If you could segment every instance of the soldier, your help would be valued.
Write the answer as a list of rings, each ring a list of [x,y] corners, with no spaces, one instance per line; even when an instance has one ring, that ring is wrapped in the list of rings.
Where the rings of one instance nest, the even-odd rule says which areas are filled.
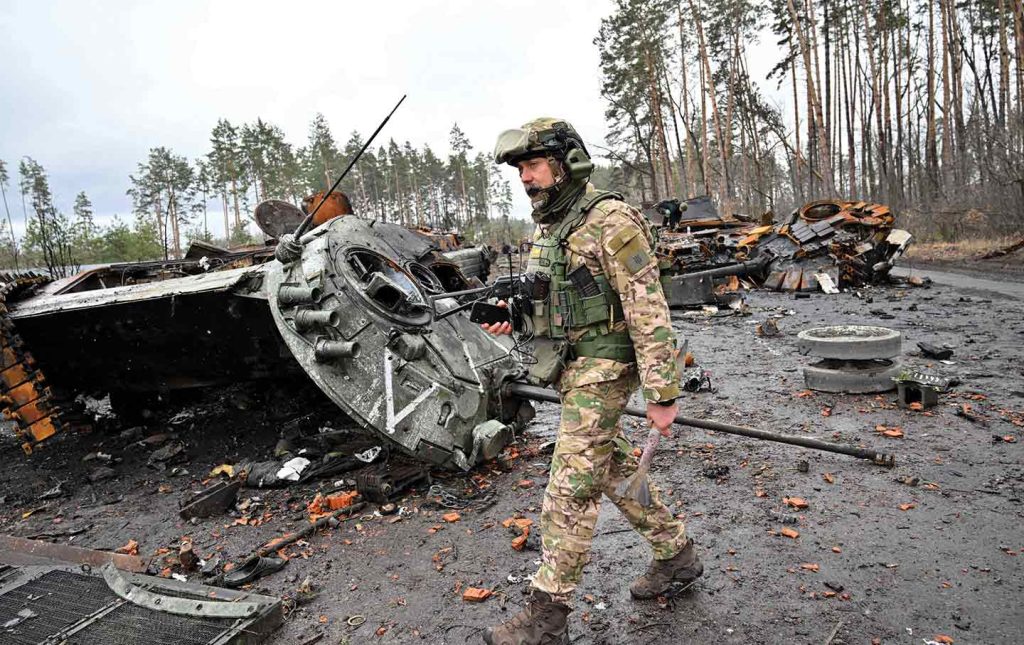
[[[500,134],[495,151],[495,161],[515,166],[531,202],[537,226],[529,262],[534,300],[525,326],[532,337],[536,362],[531,367],[531,379],[542,384],[555,383],[562,397],[562,416],[540,520],[543,550],[542,562],[533,579],[533,594],[527,606],[513,618],[486,631],[483,639],[491,645],[569,643],[567,624],[570,597],[579,583],[589,554],[602,494],[608,497],[652,546],[654,557],[646,572],[629,587],[635,598],[651,598],[692,582],[704,571],[686,532],[652,487],[652,505],[646,508],[615,493],[617,485],[636,471],[637,460],[620,427],[620,418],[631,394],[642,384],[649,422],[669,437],[681,381],[675,358],[675,339],[651,244],[651,232],[644,218],[617,193],[597,190],[588,181],[594,168],[580,136],[565,120],[541,118]],[[511,324],[504,322],[484,326],[490,333],[511,334]]]

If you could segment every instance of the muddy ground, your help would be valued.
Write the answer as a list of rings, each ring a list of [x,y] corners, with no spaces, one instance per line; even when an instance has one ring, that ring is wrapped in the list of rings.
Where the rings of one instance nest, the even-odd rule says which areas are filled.
[[[715,390],[686,396],[683,413],[849,444],[863,444],[895,453],[898,464],[892,471],[847,457],[683,428],[661,446],[654,474],[702,552],[706,574],[688,593],[667,603],[632,601],[626,585],[647,565],[648,551],[610,504],[603,506],[590,565],[571,618],[573,643],[921,643],[944,634],[959,643],[1020,643],[1024,630],[1022,501],[1024,489],[1024,304],[1016,297],[971,286],[887,287],[806,299],[762,291],[749,294],[749,316],[704,317],[674,312],[675,325],[700,364],[710,372]],[[519,455],[462,477],[439,472],[433,481],[468,501],[455,522],[441,520],[447,509],[423,488],[399,502],[408,514],[351,519],[287,550],[292,558],[282,571],[257,582],[252,589],[287,598],[293,608],[272,643],[331,643],[480,642],[480,628],[510,616],[522,602],[539,554],[534,550],[514,551],[501,521],[518,513],[537,521],[548,460],[539,447],[556,430],[557,408],[543,404]],[[116,435],[123,427],[61,440],[26,459],[10,438],[0,446],[0,532],[109,550],[137,540],[140,555],[156,555],[153,570],[159,572],[187,536],[201,555],[236,561],[277,534],[305,525],[307,501],[349,474],[287,489],[241,491],[249,509],[191,524],[178,519],[178,501],[201,488],[209,470],[220,463],[268,458],[295,401],[275,386],[226,389],[164,412],[135,438],[171,432],[186,446],[179,462],[162,471],[146,466],[157,446],[133,445]],[[908,411],[895,406],[895,395],[805,395],[801,368],[808,360],[796,354],[796,332],[816,325],[840,323],[880,324],[903,331],[905,364],[963,381],[931,411]],[[116,478],[91,484],[86,477],[100,464],[81,458],[98,450],[113,455]],[[954,347],[953,364],[947,365],[918,355],[917,341]],[[491,589],[495,595],[478,605],[463,601],[461,590],[471,586]],[[780,337],[760,338],[754,328],[768,316],[779,316]],[[61,480],[68,495],[40,502],[38,496]],[[797,511],[784,506],[783,497],[803,497],[808,508]],[[884,437],[876,427],[901,428],[903,438]],[[311,598],[295,591],[308,576],[314,590]],[[780,534],[785,527],[799,533],[794,539]],[[307,405],[318,410],[321,402],[313,395]],[[192,415],[168,423],[181,410]]]

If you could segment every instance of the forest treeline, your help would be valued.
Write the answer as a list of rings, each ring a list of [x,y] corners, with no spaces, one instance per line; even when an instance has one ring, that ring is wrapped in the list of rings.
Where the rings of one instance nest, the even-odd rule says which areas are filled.
[[[84,190],[77,195],[70,215],[57,208],[46,170],[30,156],[19,160],[15,187],[6,163],[0,159],[0,183],[6,220],[0,230],[0,266],[48,268],[55,276],[65,276],[83,264],[113,261],[181,257],[189,239],[200,239],[232,245],[254,243],[248,224],[255,205],[267,199],[281,199],[298,205],[304,197],[328,188],[365,142],[354,132],[344,144],[337,143],[324,116],[317,113],[309,128],[307,144],[297,148],[288,143],[281,128],[261,120],[237,126],[222,118],[211,131],[209,153],[192,160],[165,147],[152,148],[128,179],[134,217],[130,222],[117,219],[106,227],[95,224],[93,205]],[[408,225],[460,231],[471,239],[490,241],[518,240],[527,231],[524,223],[509,219],[513,197],[509,182],[500,175],[488,155],[474,150],[457,123],[450,131],[450,151],[442,158],[426,145],[420,148],[394,142],[366,151],[338,188],[350,196],[357,215]],[[15,235],[14,219],[23,217],[24,235]]]
[[[595,37],[608,132],[607,147],[593,145],[591,150],[609,160],[595,183],[624,190],[634,203],[652,203],[664,198],[711,195],[723,212],[784,213],[807,201],[835,196],[888,203],[917,237],[955,240],[964,235],[1007,235],[1024,229],[1024,10],[1019,0],[616,0]],[[80,263],[180,256],[189,238],[238,244],[252,241],[247,223],[255,204],[270,197],[295,202],[328,186],[364,143],[355,132],[343,144],[334,139],[326,119],[318,113],[309,127],[304,146],[291,145],[280,128],[263,120],[238,125],[222,118],[211,128],[208,152],[192,160],[165,147],[153,147],[127,180],[134,217],[97,227],[87,193],[78,193],[70,215],[57,209],[45,169],[29,156],[17,162],[17,183],[12,187],[12,169],[0,160],[0,179],[7,226],[0,226],[0,265],[46,267],[61,275]],[[477,152],[456,124],[443,153],[394,141],[368,150],[341,185],[360,215],[406,224],[458,230],[473,238],[495,241],[520,239],[528,226],[508,218],[514,193],[485,152]],[[771,69],[766,78],[752,76],[749,63],[754,56]],[[15,236],[14,217],[24,220],[24,235]]]
[[[608,154],[621,168],[620,182],[633,188],[635,198],[654,201],[667,196],[711,194],[726,212],[786,211],[813,198],[845,197],[883,202],[912,219],[919,234],[954,238],[970,226],[995,234],[1021,231],[1024,218],[1024,17],[1020,0],[615,0],[615,10],[603,20],[595,44],[598,48],[610,138]],[[754,78],[749,71],[752,56],[762,65],[767,51],[772,57],[769,78]]]

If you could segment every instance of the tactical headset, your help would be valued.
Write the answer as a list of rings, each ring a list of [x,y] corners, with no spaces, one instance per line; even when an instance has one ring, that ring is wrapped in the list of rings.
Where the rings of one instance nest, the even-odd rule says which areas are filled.
[[[589,177],[594,169],[594,165],[581,139],[563,122],[558,122],[552,125],[552,130],[540,137],[540,143],[546,148],[558,153],[562,158],[570,177],[574,180],[580,180]]]

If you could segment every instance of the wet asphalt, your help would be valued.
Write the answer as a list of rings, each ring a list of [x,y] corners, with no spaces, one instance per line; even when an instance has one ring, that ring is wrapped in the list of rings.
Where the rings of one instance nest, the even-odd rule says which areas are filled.
[[[946,635],[956,643],[1018,644],[1024,631],[1022,501],[1024,493],[1024,312],[1019,283],[995,275],[985,285],[935,274],[931,288],[874,287],[827,297],[754,292],[747,296],[748,316],[674,312],[674,323],[715,389],[688,395],[681,406],[683,414],[883,450],[897,455],[891,470],[845,456],[684,428],[663,443],[655,462],[654,477],[698,544],[706,574],[690,591],[666,602],[633,602],[627,584],[645,568],[650,552],[609,503],[603,506],[589,566],[571,617],[572,643],[922,643]],[[483,467],[466,476],[437,472],[433,482],[460,499],[430,495],[424,487],[400,501],[401,515],[357,517],[286,550],[291,559],[283,571],[257,582],[252,589],[287,599],[289,617],[270,643],[341,643],[479,643],[481,627],[509,617],[522,603],[540,553],[510,548],[514,534],[500,523],[516,514],[538,521],[548,462],[539,445],[555,435],[558,407],[545,403],[515,456]],[[236,562],[265,541],[308,522],[305,505],[319,489],[332,489],[334,479],[286,489],[242,491],[249,510],[187,524],[177,517],[178,501],[202,487],[212,466],[248,457],[269,458],[287,405],[264,392],[236,388],[187,405],[193,417],[170,427],[163,416],[143,433],[174,432],[185,447],[178,476],[145,465],[154,448],[125,445],[112,431],[68,438],[26,459],[11,439],[0,445],[0,532],[22,536],[48,534],[56,541],[109,550],[136,539],[141,555],[155,555],[158,570],[171,563],[182,537],[190,538],[201,556]],[[823,324],[873,324],[899,329],[904,335],[902,361],[911,368],[959,379],[961,383],[926,412],[896,407],[895,394],[855,395],[806,393],[800,370],[809,360],[795,351],[798,331]],[[117,457],[114,479],[90,484],[87,477],[96,464],[81,458],[99,450]],[[951,365],[920,356],[918,341],[953,347]],[[776,316],[781,335],[765,339],[754,331],[769,316]],[[494,595],[479,604],[462,600],[467,587],[488,588]],[[68,496],[40,501],[37,496],[61,480]],[[805,499],[806,509],[790,508],[784,498]],[[888,438],[880,430],[899,428],[903,438]],[[297,591],[307,579],[311,594]]]

